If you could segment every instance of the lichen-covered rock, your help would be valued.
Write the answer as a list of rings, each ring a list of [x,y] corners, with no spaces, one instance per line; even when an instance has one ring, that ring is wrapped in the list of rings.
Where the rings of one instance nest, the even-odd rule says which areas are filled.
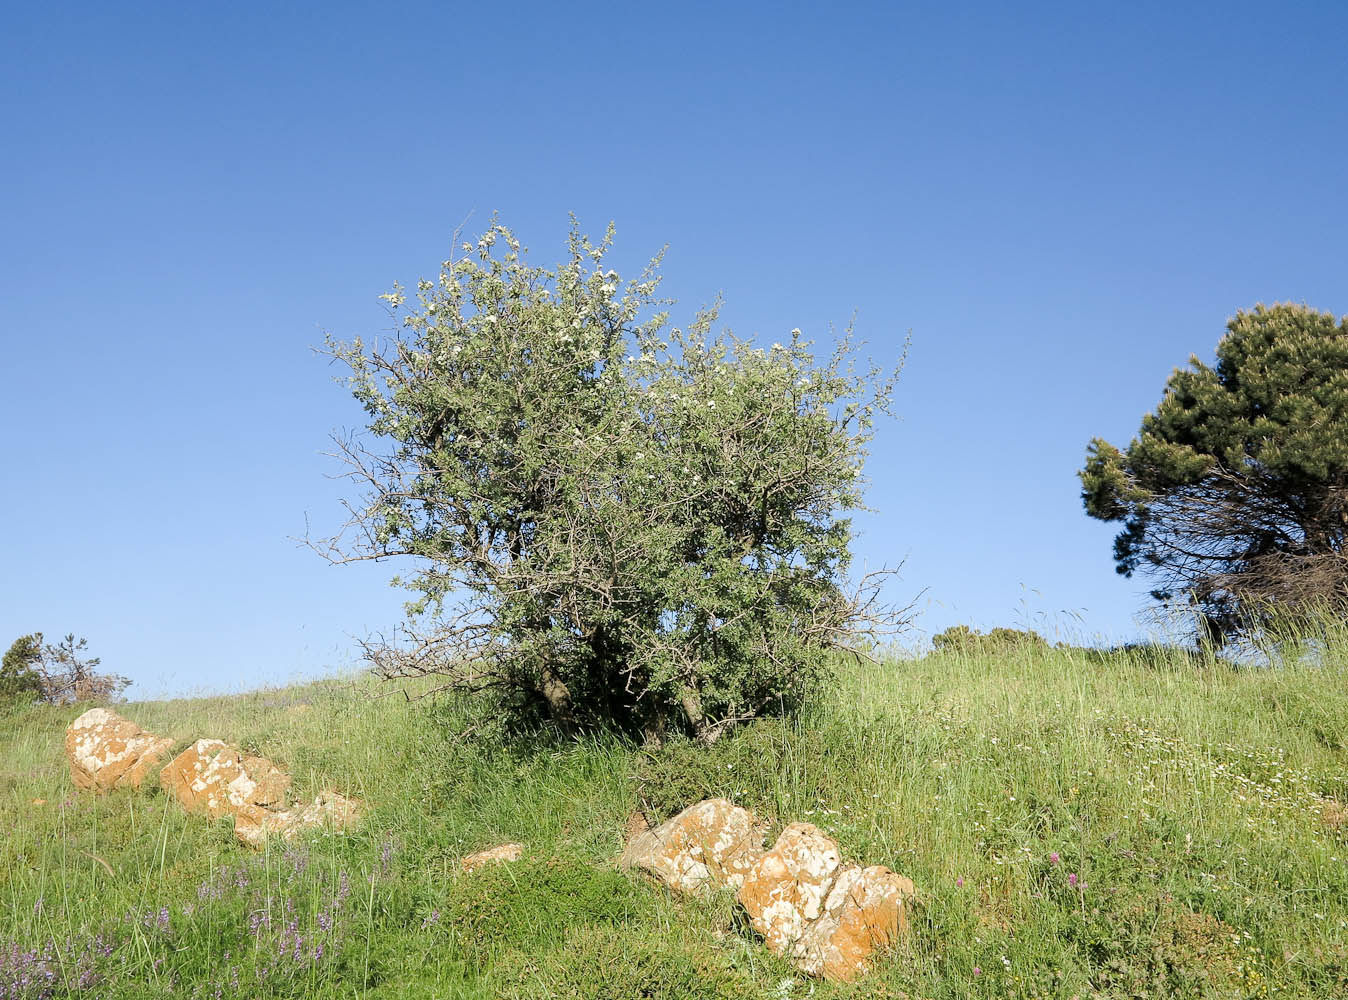
[[[761,856],[747,873],[739,890],[739,899],[749,913],[752,925],[764,938],[769,948],[777,954],[785,956],[804,933],[807,926],[823,913],[825,900],[841,861],[839,849],[834,841],[812,824],[794,823],[785,828],[771,849]]]
[[[290,840],[299,834],[315,828],[324,827],[340,833],[354,824],[359,816],[359,803],[330,790],[321,793],[309,805],[289,811],[288,820],[284,822],[281,832],[284,839]]]
[[[65,747],[73,781],[80,788],[102,792],[117,787],[139,787],[147,773],[159,764],[162,757],[172,746],[174,740],[150,733],[114,712],[104,708],[94,708],[84,713],[71,723],[66,732]]]
[[[850,981],[867,970],[871,953],[888,948],[907,928],[907,906],[915,894],[912,882],[881,865],[866,868],[850,867],[840,871],[825,901],[823,913],[808,927],[792,949],[797,965],[805,972],[835,980]]]
[[[765,828],[752,813],[720,798],[702,801],[684,810],[657,827],[638,832],[631,838],[620,860],[620,865],[627,869],[640,868],[656,876],[677,892],[697,892],[713,884],[737,888],[743,883],[745,875],[764,852]]]
[[[508,843],[473,853],[461,858],[461,868],[463,872],[470,873],[489,864],[511,862],[519,859],[524,854],[524,845],[517,843]]]
[[[278,835],[288,841],[309,830],[322,827],[339,832],[354,824],[359,814],[359,803],[332,791],[326,791],[319,794],[311,804],[280,811],[267,811],[260,822],[254,822],[251,816],[241,820],[236,818],[235,833],[242,841],[256,847],[262,846],[267,836]]]
[[[846,982],[866,971],[871,954],[891,944],[906,927],[905,907],[913,895],[912,882],[883,867],[842,867],[838,845],[818,828],[805,822],[789,825],[774,844],[747,873],[737,896],[772,952],[794,961],[804,972]]]
[[[201,739],[195,743],[168,764],[161,772],[161,785],[188,811],[203,812],[213,818],[231,814],[234,818],[236,834],[243,842],[256,846],[266,838],[269,817],[283,809],[291,778],[266,758],[248,756],[219,740]]]

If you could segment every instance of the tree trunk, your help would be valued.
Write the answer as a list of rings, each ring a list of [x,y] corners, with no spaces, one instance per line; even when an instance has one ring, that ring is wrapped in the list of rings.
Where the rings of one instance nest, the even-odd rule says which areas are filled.
[[[542,669],[542,682],[540,692],[547,704],[550,718],[565,730],[574,728],[575,721],[571,694],[567,686],[556,674],[550,665],[545,664]]]
[[[699,692],[691,688],[684,688],[680,696],[680,703],[696,738],[703,742],[712,742],[707,738],[709,727],[701,705]]]

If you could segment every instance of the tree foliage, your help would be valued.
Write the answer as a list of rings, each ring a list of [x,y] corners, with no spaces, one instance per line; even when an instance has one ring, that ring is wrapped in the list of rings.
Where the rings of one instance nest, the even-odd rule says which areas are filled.
[[[841,513],[862,505],[861,465],[876,414],[888,407],[893,378],[852,369],[847,338],[826,363],[816,363],[799,331],[767,350],[714,331],[716,309],[701,311],[685,329],[670,328],[656,293],[659,258],[627,285],[605,264],[613,229],[596,245],[572,226],[566,261],[554,269],[531,267],[511,230],[497,224],[408,296],[400,287],[385,297],[402,325],[390,339],[374,345],[328,341],[329,355],[350,369],[349,386],[368,414],[368,434],[338,440],[350,474],[365,490],[345,530],[318,547],[336,561],[410,557],[419,568],[402,582],[415,593],[403,642],[367,644],[376,669],[388,676],[440,673],[456,688],[501,690],[515,709],[569,725],[614,724],[648,730],[683,729],[709,739],[738,720],[795,706],[824,676],[830,653],[898,619],[878,605],[876,576],[848,590],[850,523]]]
[[[19,637],[8,649],[0,662],[0,701],[11,700],[29,700],[41,697],[43,692],[41,675],[37,668],[42,652],[42,636],[40,632]]]
[[[1192,600],[1209,638],[1222,640],[1272,614],[1282,616],[1348,598],[1348,560],[1343,553],[1348,510],[1348,321],[1299,305],[1281,304],[1236,314],[1217,348],[1215,367],[1191,357],[1189,367],[1173,372],[1157,410],[1143,418],[1140,432],[1124,451],[1097,437],[1090,443],[1081,476],[1083,504],[1091,517],[1123,523],[1113,548],[1118,572],[1129,577],[1139,569],[1157,580],[1154,598]]]

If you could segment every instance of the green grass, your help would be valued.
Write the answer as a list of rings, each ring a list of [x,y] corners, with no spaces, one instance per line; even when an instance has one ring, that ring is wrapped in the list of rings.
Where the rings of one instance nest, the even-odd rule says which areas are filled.
[[[0,1000],[34,997],[791,997],[1308,997],[1348,996],[1348,827],[1325,821],[1326,802],[1348,802],[1348,674],[1333,654],[1312,668],[1235,669],[1147,651],[1112,658],[1061,648],[844,666],[835,692],[797,720],[759,722],[709,748],[676,741],[652,751],[609,736],[565,742],[509,739],[473,704],[372,696],[371,683],[326,683],[237,697],[123,705],[134,722],[182,741],[215,735],[271,757],[290,769],[301,796],[332,786],[368,805],[358,832],[253,852],[237,844],[228,825],[183,815],[156,787],[98,797],[74,792],[62,755],[63,729],[80,708],[35,707],[0,715]],[[683,900],[614,866],[629,813],[640,805],[658,818],[709,795],[725,795],[779,824],[809,819],[836,837],[851,860],[887,865],[914,879],[922,902],[907,941],[852,988],[804,980],[758,945],[729,899]],[[456,866],[462,854],[506,840],[525,842],[527,860],[463,877]],[[55,979],[14,990],[17,967]]]

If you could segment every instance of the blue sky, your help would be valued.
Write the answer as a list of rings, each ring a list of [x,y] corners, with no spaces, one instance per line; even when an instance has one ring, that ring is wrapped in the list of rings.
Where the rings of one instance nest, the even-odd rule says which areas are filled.
[[[498,210],[542,263],[560,260],[570,212],[593,233],[616,221],[618,268],[631,272],[668,242],[665,288],[685,315],[723,291],[727,326],[770,342],[797,326],[820,339],[854,315],[872,357],[892,361],[910,330],[913,344],[896,399],[901,421],[881,425],[871,452],[871,505],[856,552],[870,567],[907,560],[893,600],[919,599],[918,637],[954,623],[1035,625],[1120,640],[1136,635],[1147,583],[1113,574],[1110,527],[1083,516],[1075,474],[1092,435],[1126,443],[1174,366],[1212,353],[1228,316],[1259,301],[1293,300],[1348,313],[1348,79],[1341,69],[1348,8],[1340,4],[682,4],[327,5],[10,5],[1,42],[0,334],[3,338],[0,642],[32,630],[86,635],[106,667],[134,678],[133,697],[238,689],[351,666],[355,636],[394,626],[404,595],[385,585],[396,566],[329,567],[293,538],[340,522],[338,465],[322,456],[330,433],[361,417],[312,346],[389,328],[378,294],[436,270],[460,224],[474,233]]]

